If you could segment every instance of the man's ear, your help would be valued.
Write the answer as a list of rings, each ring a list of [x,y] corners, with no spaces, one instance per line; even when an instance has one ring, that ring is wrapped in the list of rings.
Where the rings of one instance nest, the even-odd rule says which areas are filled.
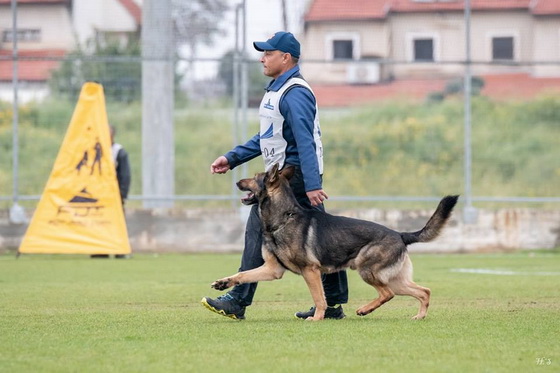
[[[280,174],[288,180],[290,180],[293,176],[295,172],[295,167],[293,166],[287,166],[280,171]]]

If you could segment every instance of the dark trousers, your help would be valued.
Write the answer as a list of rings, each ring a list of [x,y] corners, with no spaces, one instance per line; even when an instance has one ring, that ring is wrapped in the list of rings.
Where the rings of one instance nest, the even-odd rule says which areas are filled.
[[[260,267],[264,262],[262,255],[263,236],[261,220],[258,211],[258,205],[253,205],[246,225],[245,238],[245,245],[240,266],[239,271],[244,271]],[[322,281],[328,306],[347,303],[348,299],[348,288],[346,271],[345,270],[334,273],[322,275]],[[299,203],[305,208],[314,208],[324,211],[324,205],[313,207],[306,195],[304,187],[303,176],[300,169],[296,167],[296,171],[290,181],[290,185]],[[251,305],[258,283],[249,283],[235,286],[229,293],[240,305],[245,306]]]

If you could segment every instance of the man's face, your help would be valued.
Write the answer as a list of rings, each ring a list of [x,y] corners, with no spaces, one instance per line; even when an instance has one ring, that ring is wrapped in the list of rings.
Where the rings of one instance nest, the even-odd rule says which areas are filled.
[[[289,60],[289,54],[282,52],[278,50],[272,51],[264,51],[260,61],[263,65],[263,71],[264,75],[271,77],[275,79],[282,74],[285,70]]]

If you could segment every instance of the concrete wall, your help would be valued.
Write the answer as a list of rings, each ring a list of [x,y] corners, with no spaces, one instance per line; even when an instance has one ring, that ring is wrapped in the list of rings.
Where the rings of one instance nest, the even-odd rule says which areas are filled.
[[[243,207],[238,210],[198,210],[194,209],[176,210],[127,210],[127,218],[130,240],[134,252],[228,252],[241,251],[243,247],[245,221],[249,211],[247,207]],[[478,223],[471,225],[463,223],[461,210],[458,209],[442,235],[433,243],[417,244],[410,246],[411,252],[480,252],[503,251],[521,249],[548,249],[560,247],[560,210],[514,209],[505,209],[494,211],[478,210]],[[422,228],[433,211],[411,211],[369,209],[363,210],[332,211],[333,214],[349,216],[377,222],[400,231],[414,231]],[[0,251],[17,248],[27,228],[26,224],[16,225],[9,223],[7,209],[0,212]]]

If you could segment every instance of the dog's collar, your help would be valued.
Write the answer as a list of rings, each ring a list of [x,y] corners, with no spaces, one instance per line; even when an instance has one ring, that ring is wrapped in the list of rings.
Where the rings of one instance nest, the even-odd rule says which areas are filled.
[[[271,233],[275,233],[281,230],[287,225],[289,220],[294,217],[297,213],[294,211],[290,211],[285,213],[285,215],[287,218],[285,221],[278,225],[273,227],[274,226],[266,226],[264,227],[266,232]]]

